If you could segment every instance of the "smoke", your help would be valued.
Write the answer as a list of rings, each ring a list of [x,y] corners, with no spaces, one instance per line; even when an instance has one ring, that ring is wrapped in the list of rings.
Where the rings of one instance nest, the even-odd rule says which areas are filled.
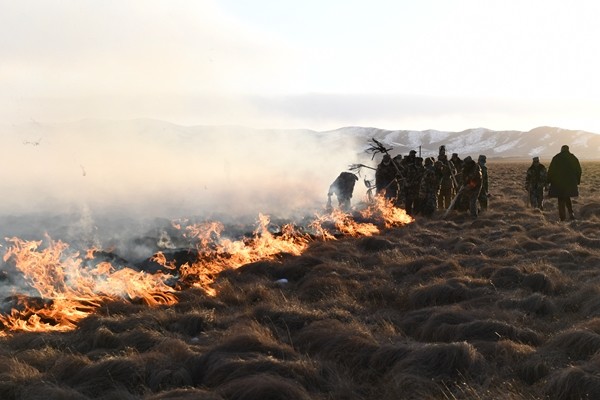
[[[122,240],[168,224],[169,220],[190,217],[243,222],[254,221],[259,213],[285,218],[298,218],[323,209],[329,184],[352,163],[357,162],[362,144],[311,131],[256,130],[238,127],[188,127],[152,120],[109,121],[105,120],[85,120],[74,123],[47,125],[32,121],[25,125],[5,127],[0,140],[5,153],[4,168],[0,170],[0,192],[5,195],[0,207],[3,237],[16,236],[37,239],[45,233],[80,242],[81,247],[106,246],[110,240],[115,247]]]

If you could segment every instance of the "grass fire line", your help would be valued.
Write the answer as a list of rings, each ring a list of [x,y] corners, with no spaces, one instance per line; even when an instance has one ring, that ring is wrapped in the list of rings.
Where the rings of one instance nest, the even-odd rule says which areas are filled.
[[[41,302],[23,294],[15,294],[13,307],[7,315],[0,314],[1,336],[16,331],[68,331],[76,328],[78,322],[93,313],[107,301],[141,301],[151,307],[172,305],[178,302],[177,291],[190,287],[200,288],[210,297],[218,294],[212,286],[220,272],[257,261],[273,259],[283,253],[300,256],[313,240],[334,240],[338,237],[352,237],[371,236],[379,233],[381,228],[385,229],[402,226],[414,221],[403,209],[394,207],[391,202],[379,197],[366,208],[351,215],[335,209],[329,214],[316,215],[308,227],[314,234],[307,233],[292,224],[283,225],[275,235],[269,231],[270,217],[259,214],[257,226],[251,237],[235,240],[222,237],[224,226],[219,222],[210,222],[185,226],[180,223],[173,223],[173,227],[182,230],[184,236],[196,242],[197,261],[177,266],[159,251],[150,259],[166,270],[150,273],[127,267],[117,268],[105,260],[90,267],[84,259],[93,259],[96,249],[88,249],[83,259],[77,251],[69,252],[69,245],[61,241],[55,241],[47,237],[47,245],[42,248],[42,241],[28,241],[14,237],[6,240],[10,243],[3,260],[14,262],[16,269],[22,273],[24,281],[40,294]],[[179,282],[175,285],[170,284],[175,278]]]

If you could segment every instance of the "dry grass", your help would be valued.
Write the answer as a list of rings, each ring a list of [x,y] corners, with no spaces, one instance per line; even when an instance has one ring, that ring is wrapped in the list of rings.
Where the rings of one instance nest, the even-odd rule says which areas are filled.
[[[600,398],[600,199],[600,163],[584,163],[581,196],[573,203],[578,220],[559,224],[555,200],[548,200],[544,211],[528,209],[523,184],[527,163],[489,163],[490,197],[489,210],[473,220],[465,213],[452,212],[444,221],[438,213],[431,218],[418,218],[415,223],[368,238],[343,238],[329,242],[314,242],[304,255],[250,264],[221,275],[215,286],[219,293],[213,299],[195,288],[181,291],[178,305],[151,309],[139,304],[120,302],[105,304],[70,333],[20,333],[0,339],[0,399],[137,399],[160,400],[183,399],[503,399],[569,399]],[[288,284],[274,283],[284,277]]]

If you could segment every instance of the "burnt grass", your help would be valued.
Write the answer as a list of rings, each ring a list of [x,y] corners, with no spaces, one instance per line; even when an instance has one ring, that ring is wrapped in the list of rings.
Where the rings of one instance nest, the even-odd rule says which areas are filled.
[[[259,262],[221,273],[216,282],[217,295],[213,298],[194,288],[178,292],[179,303],[169,307],[150,308],[142,304],[123,302],[105,304],[82,322],[75,331],[63,333],[16,333],[0,339],[0,399],[161,399],[226,399],[231,400],[288,399],[587,399],[600,398],[600,195],[600,163],[584,163],[580,198],[573,199],[577,220],[559,223],[555,199],[547,200],[545,212],[528,208],[523,184],[527,163],[489,163],[490,193],[489,209],[476,219],[455,211],[443,220],[440,212],[401,228],[389,229],[376,236],[313,242],[303,256],[282,255],[274,260]]]

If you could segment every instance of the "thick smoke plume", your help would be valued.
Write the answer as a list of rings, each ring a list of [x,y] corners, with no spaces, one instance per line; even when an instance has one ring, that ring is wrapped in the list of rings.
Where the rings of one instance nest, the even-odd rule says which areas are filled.
[[[255,220],[258,212],[291,219],[323,208],[329,184],[350,164],[357,161],[359,144],[348,141],[330,140],[327,135],[311,131],[254,130],[237,127],[186,127],[153,120],[108,121],[102,120],[87,120],[66,124],[41,124],[32,120],[28,125],[2,127],[1,146],[5,151],[4,168],[0,169],[0,190],[4,198],[0,205],[3,237],[19,236],[37,239],[46,232],[55,237],[85,241],[87,245],[103,246],[109,237],[137,234],[156,225],[156,221],[190,217],[243,222]]]

